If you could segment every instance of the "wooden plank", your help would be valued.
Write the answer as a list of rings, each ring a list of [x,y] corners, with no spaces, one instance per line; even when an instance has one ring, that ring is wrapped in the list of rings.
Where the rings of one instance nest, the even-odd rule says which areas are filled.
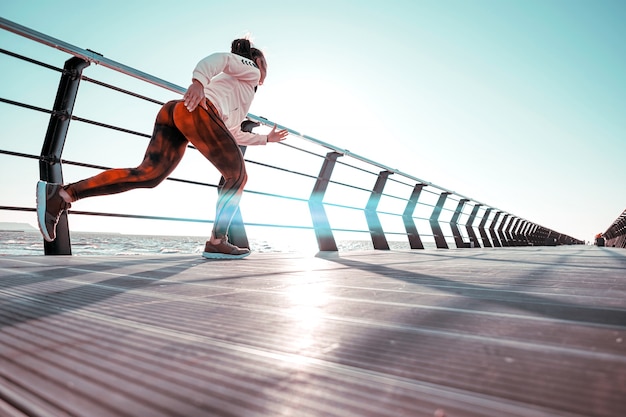
[[[622,249],[579,247],[477,249],[438,251],[372,251],[313,257],[284,254],[255,254],[241,261],[205,261],[194,256],[67,257],[0,257],[0,405],[16,415],[119,416],[152,415],[175,416],[414,416],[418,415],[477,416],[612,416],[626,413],[626,303],[626,254]]]

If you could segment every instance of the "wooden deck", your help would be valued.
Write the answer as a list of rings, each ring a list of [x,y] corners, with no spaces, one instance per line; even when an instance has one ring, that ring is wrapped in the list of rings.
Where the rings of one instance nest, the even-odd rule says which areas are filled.
[[[569,247],[405,251],[370,251],[306,257],[282,254],[255,254],[241,261],[205,261],[196,256],[60,257],[28,256],[0,256],[0,416],[150,417],[155,416],[342,416],[480,417],[543,416],[626,416],[626,250],[573,245]]]

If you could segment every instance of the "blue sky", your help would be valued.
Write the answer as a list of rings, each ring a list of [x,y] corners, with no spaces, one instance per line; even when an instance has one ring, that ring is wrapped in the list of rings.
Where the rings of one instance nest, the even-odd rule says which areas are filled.
[[[172,1],[84,1],[78,6],[64,5],[56,1],[14,1],[0,3],[0,16],[183,86],[187,86],[196,61],[213,52],[227,50],[232,39],[250,32],[256,45],[265,50],[270,72],[250,111],[281,124],[580,239],[591,240],[596,233],[604,231],[625,207],[626,111],[626,1],[541,0],[409,1],[319,1],[315,2],[269,1],[260,2]],[[19,88],[19,94],[41,96],[45,94],[27,81],[1,83],[2,96]],[[30,48],[4,32],[0,36],[1,47],[23,53]],[[8,193],[23,193],[21,189],[1,185]],[[10,222],[12,213],[0,212],[0,219]],[[14,138],[1,135],[2,149]],[[39,151],[41,137],[32,138]],[[54,93],[45,92],[46,104]]]

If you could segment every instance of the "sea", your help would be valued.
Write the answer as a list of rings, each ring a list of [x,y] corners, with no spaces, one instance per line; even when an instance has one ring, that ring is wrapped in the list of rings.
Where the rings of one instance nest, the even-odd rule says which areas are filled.
[[[81,256],[101,255],[105,256],[142,255],[201,254],[204,248],[206,237],[192,236],[172,236],[132,235],[112,233],[72,232],[70,236],[72,255]],[[0,256],[17,255],[44,255],[43,238],[38,231],[25,230],[27,231],[0,231]],[[250,248],[254,253],[313,253],[317,252],[315,238],[312,242],[300,240],[278,240],[257,239],[249,238]],[[371,241],[364,240],[337,241],[338,252],[366,250],[374,249]],[[389,241],[390,249],[409,249],[408,243]]]

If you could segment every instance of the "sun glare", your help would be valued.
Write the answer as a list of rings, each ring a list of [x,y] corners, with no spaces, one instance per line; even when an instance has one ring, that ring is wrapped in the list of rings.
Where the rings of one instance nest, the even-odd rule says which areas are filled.
[[[298,352],[306,351],[314,348],[316,341],[316,335],[323,323],[323,319],[325,312],[325,308],[330,298],[328,291],[328,282],[311,273],[312,269],[305,266],[305,273],[294,280],[286,290],[286,294],[289,305],[287,313],[293,326],[293,335],[292,348]],[[305,262],[315,262],[316,258],[302,261]]]

